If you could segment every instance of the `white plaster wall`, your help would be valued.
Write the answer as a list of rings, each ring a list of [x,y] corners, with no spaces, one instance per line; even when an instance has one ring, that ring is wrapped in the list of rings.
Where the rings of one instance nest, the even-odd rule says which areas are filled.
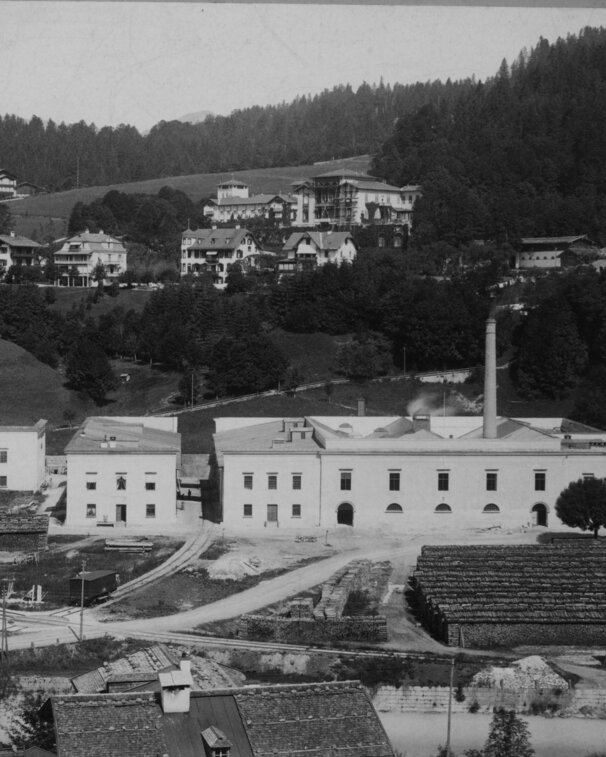
[[[587,473],[606,478],[606,454],[585,452],[517,454],[513,452],[501,454],[402,454],[394,453],[364,454],[353,451],[346,453],[281,453],[225,455],[223,484],[224,520],[227,525],[265,525],[267,503],[278,503],[279,521],[292,527],[318,525],[328,528],[337,524],[337,507],[346,501],[354,507],[354,526],[373,528],[384,526],[400,531],[418,527],[445,527],[449,524],[479,528],[493,526],[518,527],[532,524],[532,507],[539,503],[547,505],[549,525],[559,524],[554,508],[558,495],[572,481]],[[349,491],[340,489],[340,470],[352,470],[352,485]],[[400,491],[389,491],[389,470],[400,470]],[[438,470],[449,471],[449,491],[438,491]],[[302,472],[304,489],[292,492],[290,472]],[[534,472],[539,470],[546,472],[546,489],[536,492]],[[486,491],[486,471],[497,472],[497,491]],[[267,489],[267,473],[278,473],[278,489],[272,492]],[[290,519],[290,505],[295,502],[302,504],[302,519]],[[253,491],[243,489],[243,473],[253,473]],[[253,503],[253,518],[243,518],[243,503]],[[452,513],[436,513],[434,508],[441,503],[449,504]],[[401,505],[404,513],[387,513],[386,508],[393,503]],[[496,504],[501,512],[483,513],[486,504]]]
[[[67,503],[66,526],[96,527],[97,521],[103,521],[105,516],[108,522],[116,522],[116,504],[127,504],[127,526],[143,526],[147,528],[174,524],[176,520],[176,454],[124,454],[107,452],[103,454],[68,454],[67,459]],[[116,481],[118,474],[123,474],[127,482],[125,490],[117,490]],[[146,504],[156,504],[156,518],[146,518]],[[96,505],[96,517],[86,518],[86,507],[88,503]],[[145,484],[147,480],[157,483],[154,491],[146,491]],[[89,490],[86,486],[87,481],[96,481],[96,490]],[[156,473],[148,477],[145,473]]]
[[[320,485],[319,476],[320,468],[317,456],[313,454],[241,455],[225,455],[223,487],[224,521],[227,525],[240,528],[249,525],[253,527],[264,527],[267,517],[267,504],[278,504],[278,523],[280,528],[307,528],[318,525],[320,518],[319,497]],[[269,490],[267,477],[268,473],[278,473],[277,490]],[[302,477],[302,487],[299,491],[292,488],[292,473],[299,473]],[[253,489],[244,489],[244,473],[253,474]],[[243,507],[244,503],[253,505],[253,517],[243,517]],[[292,517],[292,504],[301,504],[301,518]]]
[[[6,490],[37,491],[44,480],[45,472],[45,433],[34,427],[28,428],[13,429],[0,427],[0,450],[7,450],[7,463],[0,463],[0,476],[6,476],[7,480]]]

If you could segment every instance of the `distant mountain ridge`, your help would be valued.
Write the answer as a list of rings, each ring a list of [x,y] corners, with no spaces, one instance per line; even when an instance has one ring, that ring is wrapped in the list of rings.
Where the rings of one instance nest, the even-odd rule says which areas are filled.
[[[215,114],[213,112],[206,110],[202,110],[194,112],[179,117],[175,119],[183,123],[188,123],[195,124],[202,123],[208,116],[212,116]]]

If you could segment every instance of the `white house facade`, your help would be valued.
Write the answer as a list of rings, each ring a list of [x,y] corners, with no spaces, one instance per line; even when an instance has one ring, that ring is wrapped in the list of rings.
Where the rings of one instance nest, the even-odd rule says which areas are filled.
[[[177,480],[181,462],[181,438],[177,430],[177,418],[129,417],[90,417],[83,423],[67,446],[65,452],[67,463],[67,508],[65,526],[86,528],[137,526],[156,529],[177,524]]]
[[[254,236],[248,230],[237,227],[233,228],[187,230],[182,234],[181,255],[181,276],[193,275],[198,276],[207,273],[212,275],[215,287],[219,289],[225,289],[230,264],[239,263],[244,268],[253,268],[260,252],[258,244]]]
[[[310,232],[294,232],[285,243],[283,251],[287,256],[277,263],[278,275],[283,275],[316,268],[331,263],[338,265],[353,262],[357,254],[357,248],[351,235],[347,232],[329,232],[312,231]]]
[[[541,525],[556,522],[554,508],[559,493],[572,481],[589,476],[606,477],[606,435],[559,419],[497,419],[497,439],[483,438],[481,417],[339,417],[286,419],[216,418],[215,446],[220,475],[223,522],[228,527],[332,528],[339,523],[367,529],[383,527],[400,532],[421,528],[471,527]]]
[[[39,489],[45,478],[45,437],[47,421],[42,419],[32,426],[0,426],[0,489],[20,491],[35,491]]]
[[[17,177],[13,174],[5,169],[0,169],[0,200],[7,200],[15,198],[17,194]]]
[[[88,287],[97,285],[94,276],[95,270],[100,263],[104,269],[104,284],[110,284],[118,279],[119,275],[127,269],[127,254],[126,250],[120,241],[102,232],[92,233],[87,231],[66,240],[60,250],[56,251],[53,257],[57,272],[57,281],[58,285]]]
[[[378,222],[411,224],[414,204],[421,193],[421,187],[417,185],[410,185],[401,188],[390,185],[374,177],[347,170],[336,170],[294,183],[293,188],[296,199],[296,210],[293,226],[303,226],[325,224],[341,226],[347,226]]]

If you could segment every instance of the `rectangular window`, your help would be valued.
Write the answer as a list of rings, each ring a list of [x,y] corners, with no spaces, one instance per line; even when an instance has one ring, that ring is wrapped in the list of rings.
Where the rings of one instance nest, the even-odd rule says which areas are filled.
[[[86,517],[89,518],[95,518],[96,516],[96,504],[87,504],[86,507]]]
[[[156,505],[154,504],[146,504],[146,518],[155,518],[156,514]]]
[[[145,489],[149,491],[152,491],[156,489],[156,484],[155,482],[147,481],[145,484]]]
[[[292,489],[295,490],[301,490],[302,486],[302,478],[301,474],[293,474],[292,477]]]
[[[277,474],[268,474],[268,489],[271,490],[276,490],[277,488],[277,482],[278,478]]]
[[[400,471],[389,471],[389,491],[400,491]]]
[[[595,474],[593,473],[583,473],[582,476],[583,480],[590,480],[595,478]]]
[[[278,504],[267,504],[267,522],[278,522]]]
[[[486,472],[486,491],[497,491],[497,472]]]
[[[0,463],[7,463],[7,457],[8,451],[6,450],[0,450]]]
[[[340,489],[343,491],[350,491],[352,482],[352,475],[351,471],[340,471]]]
[[[252,517],[253,513],[253,505],[251,504],[244,504],[243,507],[243,517]]]
[[[449,491],[449,472],[445,471],[438,471],[438,491]]]
[[[0,488],[7,488],[7,477],[5,476],[0,476]]]
[[[86,489],[89,490],[96,490],[96,481],[87,481],[86,484]]]
[[[295,518],[300,518],[301,516],[301,505],[299,504],[293,504],[292,507],[292,517]]]
[[[546,487],[546,471],[535,471],[534,476],[534,483],[535,491],[545,491]]]
[[[249,489],[252,490],[253,488],[253,474],[244,474],[243,477],[243,484],[245,489]]]

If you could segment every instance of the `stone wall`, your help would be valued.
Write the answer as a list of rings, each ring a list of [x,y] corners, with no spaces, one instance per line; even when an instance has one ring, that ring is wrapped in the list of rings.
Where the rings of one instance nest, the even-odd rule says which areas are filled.
[[[480,648],[513,647],[521,645],[572,645],[601,646],[606,635],[606,623],[586,623],[555,623],[551,624],[535,623],[492,623],[448,624],[447,635],[448,645],[466,648]]]
[[[320,641],[360,641],[379,642],[387,640],[387,625],[385,616],[361,617],[345,617],[320,619],[314,618],[288,618],[276,616],[244,615],[238,620],[238,636],[242,638],[289,643],[311,644]]]

